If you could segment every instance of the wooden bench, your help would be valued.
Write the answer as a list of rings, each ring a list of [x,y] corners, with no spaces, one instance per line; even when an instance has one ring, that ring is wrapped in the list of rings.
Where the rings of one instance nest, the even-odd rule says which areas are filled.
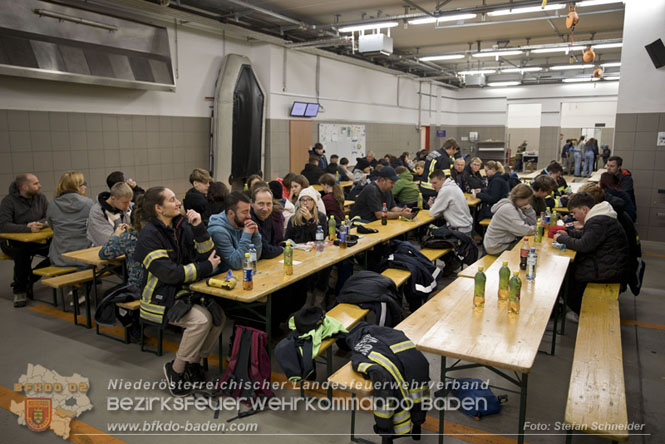
[[[6,260],[13,261],[13,258],[9,256],[0,250],[0,260]]]
[[[433,262],[440,258],[449,252],[453,250],[449,249],[438,249],[428,248],[424,248],[420,250],[421,255],[422,254],[426,257]]]
[[[491,219],[487,218],[485,219],[481,219],[483,220],[479,221],[479,225],[484,227],[488,227],[491,221]]]
[[[408,270],[394,269],[389,269],[382,271],[381,275],[389,278],[393,281],[398,289],[410,278],[411,274]]]
[[[78,291],[78,286],[92,282],[94,270],[92,269],[85,270],[49,278],[42,281],[43,284],[56,290],[68,287],[72,287],[74,310],[74,323],[78,326],[77,318],[79,312]],[[86,320],[85,328],[91,328],[91,312],[89,296],[89,292],[85,290]],[[61,292],[62,297],[61,301],[63,306],[63,310],[65,310],[64,291]],[[110,275],[110,273],[106,271],[101,277]]]
[[[101,332],[99,326],[97,323],[95,326],[96,330],[96,334],[107,337],[114,340],[129,344],[130,340],[129,335],[129,331],[127,327],[123,326],[124,334],[123,338],[121,339],[114,335],[104,333],[102,330]],[[119,302],[115,303],[116,306],[125,310],[131,311],[135,311],[140,309],[140,300],[134,300],[127,302]]]
[[[77,269],[74,267],[65,267],[50,266],[32,270],[33,274],[44,277],[48,278],[55,277],[75,272]],[[57,295],[58,289],[52,287],[53,297],[53,301],[51,304],[55,307],[57,307]],[[63,311],[65,308],[63,305]],[[63,298],[64,301],[64,295]]]
[[[618,298],[620,288],[619,284],[588,284],[584,293],[579,321],[565,413],[565,424],[573,430],[593,434],[616,442],[628,440],[628,426],[622,355],[620,322]],[[572,443],[572,431],[568,431],[566,442]]]

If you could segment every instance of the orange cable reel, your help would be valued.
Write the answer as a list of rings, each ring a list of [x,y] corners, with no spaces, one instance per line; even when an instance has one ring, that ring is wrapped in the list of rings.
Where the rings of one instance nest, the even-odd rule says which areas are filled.
[[[583,60],[588,63],[592,62],[595,60],[596,56],[595,52],[593,51],[591,47],[588,47],[583,54]]]

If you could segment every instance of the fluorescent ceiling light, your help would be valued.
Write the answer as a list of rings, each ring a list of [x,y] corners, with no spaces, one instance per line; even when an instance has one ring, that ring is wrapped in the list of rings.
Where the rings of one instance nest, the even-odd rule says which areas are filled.
[[[570,50],[575,51],[580,51],[585,49],[585,47],[581,46],[577,46],[569,47],[565,46],[567,47],[546,48],[536,49],[531,50],[532,53],[546,53],[561,52],[565,52]]]
[[[604,80],[609,81],[615,81],[620,80],[620,76],[606,76],[605,75]]]
[[[514,73],[533,72],[537,72],[542,70],[544,68],[540,67],[524,67],[522,68],[513,68],[503,69],[502,72],[505,73]]]
[[[601,64],[601,66],[606,67],[619,67],[621,66],[621,62],[614,62],[610,63],[605,63]]]
[[[419,58],[418,60],[423,61],[432,61],[449,60],[463,59],[466,56],[463,54],[453,54],[449,55],[429,56]]]
[[[338,31],[343,33],[359,31],[370,30],[385,28],[390,28],[398,26],[400,24],[397,22],[378,22],[374,23],[360,25],[357,25],[340,28]]]
[[[567,83],[573,83],[588,82],[597,81],[600,79],[598,78],[589,77],[585,77],[583,78],[568,78],[562,79],[562,82]]]
[[[501,87],[516,86],[521,84],[521,82],[517,81],[505,81],[501,82],[492,82],[488,83],[488,86],[493,87]]]
[[[550,67],[551,70],[565,70],[584,69],[592,68],[596,65],[591,64],[573,65],[575,64],[571,65],[559,65]]]
[[[576,7],[588,7],[617,3],[625,3],[621,0],[586,0],[588,1],[584,1],[578,2],[576,3]]]
[[[564,4],[555,4],[553,5],[549,5],[543,8],[537,6],[533,7],[516,8],[510,9],[505,9],[488,12],[488,16],[499,16],[516,14],[533,13],[541,12],[542,11],[557,10],[565,8],[567,6]]]
[[[464,75],[468,75],[487,74],[492,74],[496,72],[496,70],[494,69],[487,69],[483,70],[477,70],[465,71],[461,71],[457,74]]]
[[[408,21],[409,24],[417,25],[434,23],[438,23],[454,21],[458,21],[476,18],[478,14],[470,13],[468,14],[462,14],[454,15],[439,17],[429,17],[411,20]]]
[[[608,44],[593,45],[592,48],[594,49],[605,49],[616,48],[620,48],[624,45],[621,43],[610,43]]]
[[[472,57],[497,57],[510,56],[523,54],[523,51],[519,50],[515,50],[513,51],[505,51],[485,52],[481,52],[472,54]]]

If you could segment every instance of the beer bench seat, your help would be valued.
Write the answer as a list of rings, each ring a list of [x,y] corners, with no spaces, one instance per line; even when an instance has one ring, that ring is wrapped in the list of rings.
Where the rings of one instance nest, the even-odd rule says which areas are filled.
[[[618,298],[620,290],[619,284],[587,284],[581,308],[571,373],[568,396],[565,412],[565,424],[571,428],[567,433],[566,443],[572,443],[572,431],[581,431],[612,440],[614,442],[628,440],[628,426],[626,400],[623,370],[620,320]]]

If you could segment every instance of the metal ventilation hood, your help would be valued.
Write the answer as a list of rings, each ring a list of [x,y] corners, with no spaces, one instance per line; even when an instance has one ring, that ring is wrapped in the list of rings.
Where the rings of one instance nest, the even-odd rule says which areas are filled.
[[[0,0],[0,74],[4,75],[119,87],[175,92],[175,83],[171,60],[167,30],[163,28],[47,1],[33,0]]]

